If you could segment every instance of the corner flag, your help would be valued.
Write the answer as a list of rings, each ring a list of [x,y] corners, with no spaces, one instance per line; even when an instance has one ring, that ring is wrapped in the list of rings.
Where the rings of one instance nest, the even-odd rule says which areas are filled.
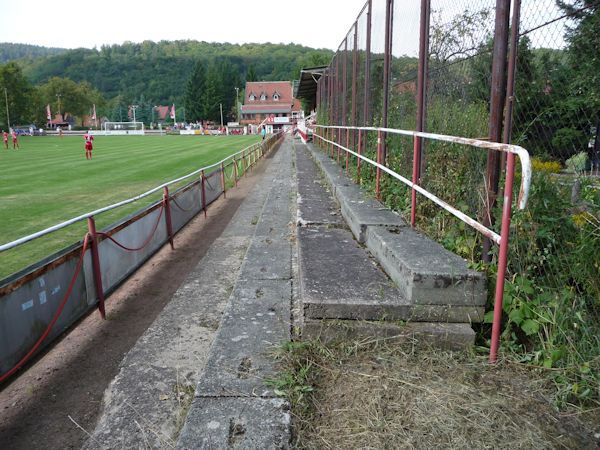
[[[170,114],[170,118],[174,120],[175,120],[176,116],[176,114],[175,105],[173,104]]]

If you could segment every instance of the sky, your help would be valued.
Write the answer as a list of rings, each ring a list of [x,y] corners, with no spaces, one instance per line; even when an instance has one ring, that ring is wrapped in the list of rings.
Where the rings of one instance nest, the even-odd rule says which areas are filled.
[[[80,47],[93,48],[108,44],[121,44],[125,41],[135,42],[169,40],[194,40],[211,42],[250,43],[296,43],[315,48],[337,49],[365,4],[367,0],[302,0],[298,2],[289,2],[270,0],[178,0],[171,2],[116,0],[105,0],[94,2],[67,0],[52,2],[37,0],[6,0],[0,9],[0,42],[24,43],[49,47],[76,48]]]

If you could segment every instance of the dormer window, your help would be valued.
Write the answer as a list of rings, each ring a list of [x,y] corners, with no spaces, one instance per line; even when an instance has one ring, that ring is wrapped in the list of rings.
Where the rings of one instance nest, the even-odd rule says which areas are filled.
[[[266,97],[267,98],[265,93],[263,93],[265,92],[261,93],[260,100],[262,101],[266,101]]]
[[[280,100],[280,96],[276,91],[273,95],[273,99],[274,101],[278,101]]]
[[[249,98],[250,101],[255,101],[256,98],[254,94],[252,93],[250,93]]]

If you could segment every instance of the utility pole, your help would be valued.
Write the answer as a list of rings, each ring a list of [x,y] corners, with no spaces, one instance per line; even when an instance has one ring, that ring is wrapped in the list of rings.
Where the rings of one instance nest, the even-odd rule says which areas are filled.
[[[223,114],[222,103],[220,103],[220,109],[221,123],[221,127],[223,127]]]
[[[5,99],[6,106],[7,122],[8,129],[10,129],[10,124],[9,111],[7,95],[7,89],[8,88],[4,87]]]

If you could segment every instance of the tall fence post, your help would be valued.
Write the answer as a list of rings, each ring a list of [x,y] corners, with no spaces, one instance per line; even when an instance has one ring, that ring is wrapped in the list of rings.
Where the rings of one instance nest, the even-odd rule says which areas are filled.
[[[427,74],[429,41],[430,0],[421,0],[420,21],[419,52],[417,87],[417,104],[416,131],[425,131]],[[421,174],[424,169],[423,165],[424,161],[423,154],[423,138],[414,136],[413,161],[413,167],[412,182],[417,185],[420,184]],[[416,226],[416,190],[413,188],[411,192],[411,226]]]
[[[170,200],[169,191],[167,185],[163,189],[163,206],[165,210],[165,216],[166,228],[171,248],[174,249],[173,233],[172,229],[172,225],[170,205]]]
[[[508,35],[510,8],[510,0],[496,0],[496,8],[492,71],[489,129],[489,138],[491,142],[501,142],[502,134],[502,118],[505,101],[506,87],[506,64],[508,45]],[[483,215],[483,225],[489,228],[494,223],[493,210],[497,198],[500,174],[499,153],[489,149],[487,158],[486,177],[487,197]],[[492,243],[489,238],[484,238],[482,249],[482,259],[486,262],[492,261],[490,252]]]
[[[202,208],[204,212],[205,218],[207,217],[207,213],[206,194],[205,184],[206,182],[205,172],[203,169],[201,172],[201,192],[202,200],[201,198],[202,204]]]
[[[95,286],[96,294],[98,298],[98,309],[102,319],[105,319],[105,300],[102,283],[101,269],[99,255],[97,233],[95,224],[95,220],[92,216],[87,219],[91,245],[91,256],[94,282]]]
[[[392,45],[393,11],[392,6],[393,0],[386,0],[385,36],[384,65],[383,84],[383,101],[382,122],[381,127],[386,128],[388,127],[388,119],[389,97],[391,70],[391,51]],[[383,141],[381,144],[381,159],[384,165],[387,160],[386,136],[384,132],[383,137]]]

